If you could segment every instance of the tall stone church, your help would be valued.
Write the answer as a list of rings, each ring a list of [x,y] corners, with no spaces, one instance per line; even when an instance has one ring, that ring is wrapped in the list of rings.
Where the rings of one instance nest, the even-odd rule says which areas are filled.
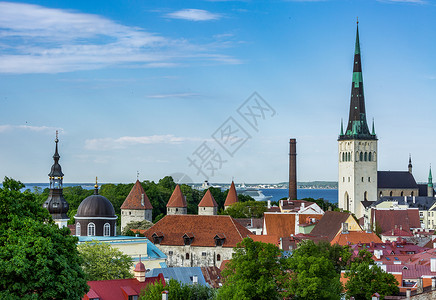
[[[348,120],[345,131],[342,123],[341,130],[338,140],[339,161],[338,184],[338,202],[339,208],[352,212],[359,218],[363,216],[366,209],[382,197],[409,196],[413,198],[417,197],[435,197],[430,168],[428,184],[417,184],[412,173],[412,164],[409,156],[408,171],[377,171],[377,139],[373,122],[370,130],[367,122],[364,93],[358,25],[357,25],[350,104]]]
[[[367,122],[365,107],[361,57],[358,27],[357,27],[354,58],[349,117],[345,132],[341,123],[341,131],[338,139],[339,155],[338,202],[340,208],[352,212],[359,218],[363,215],[364,209],[361,202],[366,201],[373,201],[377,199],[377,137],[373,126],[370,132]]]

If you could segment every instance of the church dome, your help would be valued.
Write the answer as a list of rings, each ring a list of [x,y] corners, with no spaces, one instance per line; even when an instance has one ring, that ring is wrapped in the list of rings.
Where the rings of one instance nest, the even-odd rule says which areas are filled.
[[[115,217],[115,212],[114,208],[112,204],[108,199],[103,196],[95,194],[84,199],[78,207],[76,217],[90,217],[88,218],[97,217]]]

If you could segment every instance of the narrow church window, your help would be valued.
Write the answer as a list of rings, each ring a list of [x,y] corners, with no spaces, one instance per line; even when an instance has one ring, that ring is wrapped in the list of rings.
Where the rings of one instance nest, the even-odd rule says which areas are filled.
[[[110,236],[110,225],[109,223],[105,223],[104,226],[104,236]]]
[[[402,192],[404,191],[401,191],[401,195],[402,197],[404,193]]]
[[[364,194],[364,200],[367,201],[367,191],[365,191]]]
[[[81,236],[81,228],[80,223],[76,223],[76,236]]]
[[[411,194],[412,198],[414,196],[414,192],[412,190]]]
[[[88,231],[87,235],[90,236],[95,236],[95,224],[93,223],[89,223],[88,226],[87,231]]]
[[[370,177],[368,177],[368,182],[371,182]]]
[[[367,152],[365,152],[364,155],[364,161],[367,161]]]
[[[370,153],[369,151],[368,157],[368,161],[371,161],[372,159],[371,151]]]
[[[364,177],[363,178],[362,176],[361,181],[364,182]]]
[[[185,257],[187,261],[188,259],[189,261],[190,256],[189,253],[186,253]]]
[[[345,182],[345,177],[343,177],[343,182]]]
[[[348,182],[350,182],[350,177],[348,177]]]
[[[220,254],[217,254],[217,261],[220,261],[221,259],[221,258]]]
[[[393,193],[394,192],[390,191],[390,197],[392,197]]]
[[[360,161],[363,161],[363,152],[360,152]]]
[[[381,191],[380,190],[379,197],[381,198],[383,195]]]

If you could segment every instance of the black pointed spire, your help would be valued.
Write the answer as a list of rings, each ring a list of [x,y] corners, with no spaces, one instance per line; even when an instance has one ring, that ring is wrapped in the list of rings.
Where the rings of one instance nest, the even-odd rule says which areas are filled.
[[[409,173],[412,173],[412,164],[411,155],[409,152],[409,160],[408,169]]]
[[[65,225],[68,218],[67,213],[69,209],[69,205],[67,201],[63,198],[63,176],[62,169],[59,163],[60,156],[58,152],[58,131],[56,131],[55,148],[55,152],[53,156],[54,164],[52,165],[50,173],[48,174],[50,182],[50,190],[49,195],[46,201],[44,202],[43,207],[47,208],[49,212],[52,216],[54,220],[64,220]]]
[[[358,20],[357,23],[354,57],[353,72],[351,93],[349,117],[345,133],[340,135],[339,139],[376,139],[375,132],[371,133],[368,126],[366,117],[364,96],[363,81],[361,59],[360,42],[359,37]]]

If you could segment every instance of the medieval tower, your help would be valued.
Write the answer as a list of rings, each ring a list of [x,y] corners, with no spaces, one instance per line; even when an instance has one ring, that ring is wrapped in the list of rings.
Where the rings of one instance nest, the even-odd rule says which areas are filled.
[[[366,117],[364,95],[360,47],[358,25],[357,26],[353,71],[349,117],[345,133],[341,123],[341,131],[338,139],[339,159],[338,198],[339,208],[352,212],[359,218],[363,216],[364,208],[361,202],[368,201],[373,201],[377,199],[377,138],[373,124],[371,133],[368,126]]]

